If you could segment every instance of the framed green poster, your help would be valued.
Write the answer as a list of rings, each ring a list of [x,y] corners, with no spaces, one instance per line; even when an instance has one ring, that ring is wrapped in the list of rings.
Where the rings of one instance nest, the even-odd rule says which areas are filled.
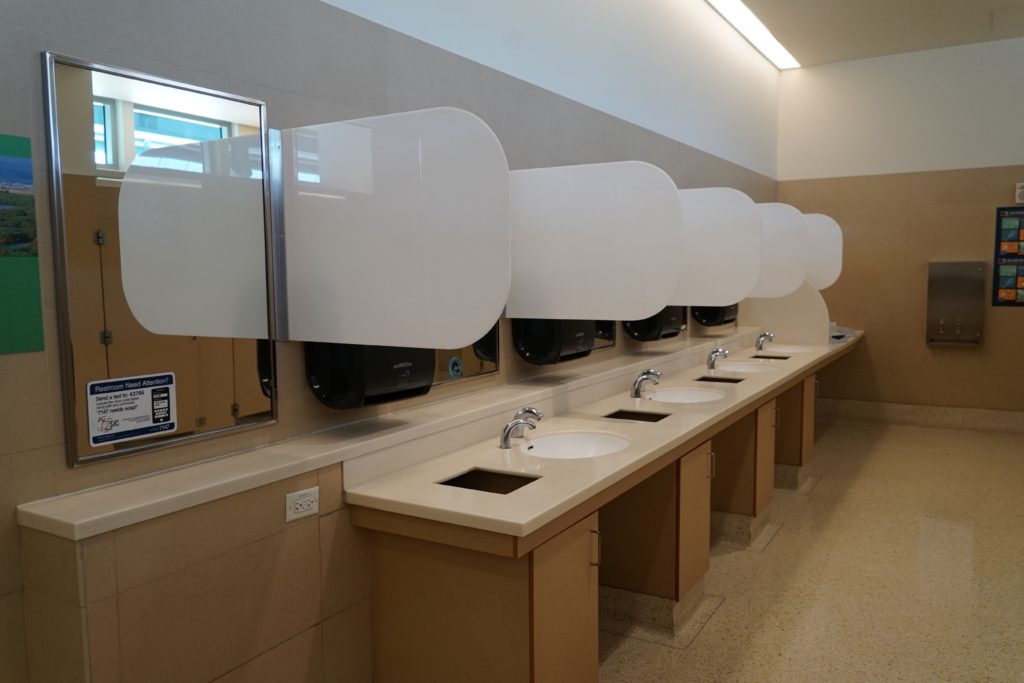
[[[30,138],[0,135],[0,354],[40,351],[44,347],[42,320],[35,203]]]

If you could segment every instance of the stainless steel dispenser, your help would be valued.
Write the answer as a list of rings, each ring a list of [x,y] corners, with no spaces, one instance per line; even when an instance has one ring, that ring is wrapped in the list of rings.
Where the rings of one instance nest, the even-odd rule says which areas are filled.
[[[926,338],[928,345],[975,347],[981,345],[986,295],[986,264],[982,262],[929,262],[928,280]]]

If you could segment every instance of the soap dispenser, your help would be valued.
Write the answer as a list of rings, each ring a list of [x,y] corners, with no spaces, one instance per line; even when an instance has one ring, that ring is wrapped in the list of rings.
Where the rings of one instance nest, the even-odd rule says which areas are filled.
[[[692,309],[694,320],[701,325],[705,327],[715,327],[730,324],[736,321],[738,314],[738,304],[733,304],[728,306],[696,306]]]
[[[623,326],[627,334],[632,338],[639,341],[653,341],[675,337],[687,328],[687,308],[683,306],[668,306],[653,316],[641,320],[624,322]]]
[[[310,342],[305,343],[305,364],[308,384],[319,401],[329,407],[338,409],[351,408],[400,400],[426,394],[430,389],[434,378],[435,349]]]
[[[597,327],[594,320],[520,319],[512,319],[513,344],[521,357],[532,364],[541,365],[551,364],[588,356],[593,348]]]

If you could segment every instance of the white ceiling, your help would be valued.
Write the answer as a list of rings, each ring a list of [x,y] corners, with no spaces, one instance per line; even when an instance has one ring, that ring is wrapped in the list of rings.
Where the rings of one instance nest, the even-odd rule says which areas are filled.
[[[1024,36],[1024,0],[745,0],[746,4],[801,64],[806,66],[957,45],[990,41]]]

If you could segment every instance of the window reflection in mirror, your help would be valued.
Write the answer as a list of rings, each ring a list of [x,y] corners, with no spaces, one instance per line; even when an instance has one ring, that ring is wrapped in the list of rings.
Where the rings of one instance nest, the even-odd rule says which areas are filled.
[[[265,340],[159,335],[147,331],[131,313],[122,284],[118,202],[123,176],[133,162],[202,175],[208,163],[200,143],[244,136],[251,136],[245,173],[262,182],[262,103],[169,83],[138,74],[49,55],[51,178],[58,263],[66,427],[70,465],[117,456],[232,429],[264,423],[273,420],[273,344]],[[114,429],[114,437],[97,446],[95,412],[90,412],[87,391],[89,382],[174,373],[174,431],[131,433]],[[166,296],[174,297],[175,283],[166,282]],[[265,236],[265,223],[251,227]],[[157,155],[139,156],[156,149],[165,150]],[[265,270],[265,260],[252,266]]]

